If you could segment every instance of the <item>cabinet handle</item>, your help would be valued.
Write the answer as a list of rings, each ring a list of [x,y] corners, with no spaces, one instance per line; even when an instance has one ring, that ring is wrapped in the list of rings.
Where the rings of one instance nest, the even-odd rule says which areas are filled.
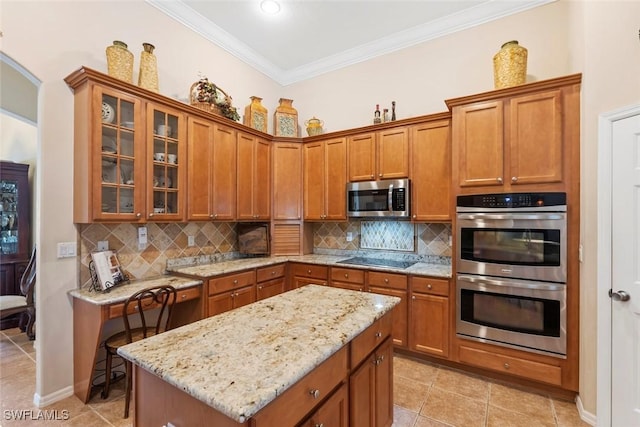
[[[212,214],[208,216],[212,219],[214,218],[214,215]]]
[[[502,177],[499,177],[496,179],[499,184],[502,184],[503,182],[503,181]]]
[[[381,338],[382,337],[382,333],[379,331],[375,333],[375,337],[377,338]]]
[[[384,282],[388,284],[389,283],[389,279],[387,277],[386,279],[385,277]]]
[[[272,271],[271,274],[274,275],[276,274],[276,271]]]
[[[349,277],[347,272],[346,274],[345,272],[344,277],[347,278]]]
[[[308,271],[307,269],[307,274],[310,274],[311,272],[310,268]]]
[[[316,422],[315,427],[324,427],[324,424],[322,423],[317,423]]]
[[[518,180],[519,179],[515,176],[514,175],[511,179],[512,184],[513,183],[516,183]]]
[[[415,214],[411,217],[414,219],[418,218],[417,217],[417,215]]]
[[[508,370],[509,368],[510,370],[510,366],[509,363],[504,363],[504,368]]]
[[[260,286],[258,286],[258,289],[261,290],[263,288],[260,284]]]
[[[427,284],[427,289],[431,290],[432,289],[432,285],[431,284]]]
[[[414,296],[412,296],[412,300],[415,300],[417,298]]]
[[[141,213],[137,213],[136,216],[138,218],[140,218],[142,216]]]
[[[151,213],[149,214],[149,218],[151,218],[155,215],[152,213]]]
[[[235,278],[233,281],[234,284],[237,284],[238,282],[237,278],[236,280]]]
[[[184,293],[181,297],[182,299],[186,299],[187,295],[185,294]]]
[[[374,175],[373,174],[369,177],[372,179],[374,179]]]
[[[314,389],[309,391],[309,394],[315,399],[319,398],[320,394],[320,391],[318,389]]]
[[[213,218],[217,218],[218,216],[217,212],[216,214],[213,215]]]
[[[380,172],[379,177],[382,178],[383,176],[382,172],[381,174]]]

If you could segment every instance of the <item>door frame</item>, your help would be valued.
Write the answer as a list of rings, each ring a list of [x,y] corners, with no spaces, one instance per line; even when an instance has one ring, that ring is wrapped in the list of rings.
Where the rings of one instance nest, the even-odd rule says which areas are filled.
[[[598,264],[597,279],[597,385],[597,400],[596,405],[598,426],[610,426],[612,414],[611,399],[612,337],[611,333],[612,317],[611,300],[608,295],[608,291],[611,287],[612,261],[612,201],[611,192],[613,167],[612,162],[613,126],[616,121],[640,114],[640,104],[625,107],[599,115],[598,132],[597,216],[597,260]]]

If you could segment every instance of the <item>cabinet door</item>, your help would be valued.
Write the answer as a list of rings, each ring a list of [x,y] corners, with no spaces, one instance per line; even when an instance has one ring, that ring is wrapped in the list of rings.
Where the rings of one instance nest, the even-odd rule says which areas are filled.
[[[301,201],[302,193],[303,176],[302,171],[302,148],[300,144],[286,143],[273,143],[273,220],[300,220],[302,217],[302,205]]]
[[[254,193],[254,211],[256,219],[267,220],[271,218],[271,159],[270,155],[271,151],[270,143],[267,140],[257,139],[255,149],[255,163],[254,186],[256,190]]]
[[[324,219],[325,213],[325,200],[326,182],[328,179],[325,172],[329,169],[325,165],[325,145],[323,141],[305,144],[303,149],[304,153],[304,220],[319,220]]]
[[[255,285],[252,285],[241,288],[235,290],[233,294],[233,308],[241,307],[252,303],[256,301],[256,292]]]
[[[325,172],[325,219],[332,220],[346,220],[346,193],[347,171],[347,144],[345,138],[332,139],[325,142],[325,160],[324,164]]]
[[[408,130],[405,126],[398,128],[393,128],[378,132],[377,137],[377,179],[390,179],[405,178],[409,176],[409,145]]]
[[[242,220],[251,220],[255,219],[253,210],[254,184],[254,152],[255,138],[248,134],[238,133],[237,142],[237,219]]]
[[[406,348],[408,345],[408,300],[407,291],[373,286],[369,286],[369,292],[398,297],[402,300],[394,309],[392,313],[392,334],[393,344],[396,346]]]
[[[349,159],[348,176],[350,182],[372,180],[376,179],[376,134],[373,132],[349,137],[348,144]]]
[[[327,285],[327,281],[325,280],[314,278],[296,276],[296,277],[293,278],[292,289],[296,289],[310,284],[321,285]]]
[[[208,297],[208,316],[212,316],[228,311],[232,310],[234,307],[234,302],[233,293],[236,291],[228,291],[230,292],[225,292],[212,296]]]
[[[350,383],[349,393],[350,411],[350,427],[371,427],[375,426],[375,414],[376,410],[374,405],[375,399],[375,360],[374,356],[369,356],[355,372],[351,374],[349,381]]]
[[[375,398],[375,427],[390,427],[393,422],[393,348],[391,339],[387,339],[374,353],[375,367],[375,384],[374,388]]]
[[[157,221],[183,221],[186,216],[185,205],[187,184],[186,183],[186,121],[183,113],[173,109],[153,104],[148,104],[146,114],[147,128],[147,157],[146,168],[147,172],[146,199],[147,219]]]
[[[282,278],[274,279],[269,281],[263,282],[257,284],[256,300],[260,300],[283,293],[285,290],[286,281],[284,277],[280,277]]]
[[[19,286],[17,286],[17,282],[15,279],[15,272],[13,264],[0,264],[0,295],[19,295],[20,293]]]
[[[213,192],[212,185],[213,161],[213,145],[214,123],[194,117],[188,117],[188,154],[187,165],[189,173],[188,176],[188,192],[187,215],[189,220],[200,221],[207,221],[211,219],[212,213],[211,209],[213,204],[212,200]]]
[[[503,101],[489,101],[454,108],[452,121],[453,125],[452,138],[454,149],[458,183],[460,187],[489,186],[501,186],[503,182],[504,164],[503,143]]]
[[[450,220],[451,202],[450,195],[451,173],[450,120],[445,120],[414,126],[411,130],[412,134],[411,143],[411,164],[412,218],[416,221],[445,221]]]
[[[236,214],[236,131],[232,128],[217,124],[215,124],[213,136],[213,149],[212,167],[212,206],[211,210],[214,220],[231,221],[235,220]]]
[[[311,417],[308,423],[305,423],[306,426],[311,427],[325,426],[328,427],[349,427],[349,403],[348,388],[346,384],[343,384],[339,389],[335,391],[327,401],[321,405]]]
[[[409,344],[411,350],[442,357],[448,357],[449,353],[449,301],[448,297],[438,296],[413,292],[411,299],[410,316],[410,339]]]
[[[332,281],[331,284],[332,287],[363,292],[365,287],[364,284],[346,283],[347,282]]]
[[[509,139],[509,150],[510,176],[506,177],[512,185],[524,184],[561,182],[563,178],[563,171],[562,102],[562,91],[557,90],[530,95],[511,98],[508,113],[508,127],[505,133]]]

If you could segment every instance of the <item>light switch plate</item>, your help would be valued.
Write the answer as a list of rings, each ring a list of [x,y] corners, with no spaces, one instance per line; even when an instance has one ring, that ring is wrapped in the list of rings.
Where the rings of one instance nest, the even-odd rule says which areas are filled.
[[[195,237],[193,236],[188,236],[188,246],[191,247],[195,246]]]
[[[353,241],[353,233],[351,232],[347,232],[346,235],[346,241],[349,242]]]
[[[138,250],[142,250],[146,249],[148,240],[147,235],[147,227],[143,226],[138,228]]]
[[[66,258],[73,257],[77,256],[77,242],[61,242],[57,244],[57,258]]]

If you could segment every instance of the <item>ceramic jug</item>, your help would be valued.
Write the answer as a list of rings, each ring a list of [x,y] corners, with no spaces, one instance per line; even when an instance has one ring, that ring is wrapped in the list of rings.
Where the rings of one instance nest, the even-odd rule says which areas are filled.
[[[319,119],[317,119],[314,115],[314,117],[306,121],[305,122],[307,132],[309,136],[312,136],[322,134],[323,121]]]

